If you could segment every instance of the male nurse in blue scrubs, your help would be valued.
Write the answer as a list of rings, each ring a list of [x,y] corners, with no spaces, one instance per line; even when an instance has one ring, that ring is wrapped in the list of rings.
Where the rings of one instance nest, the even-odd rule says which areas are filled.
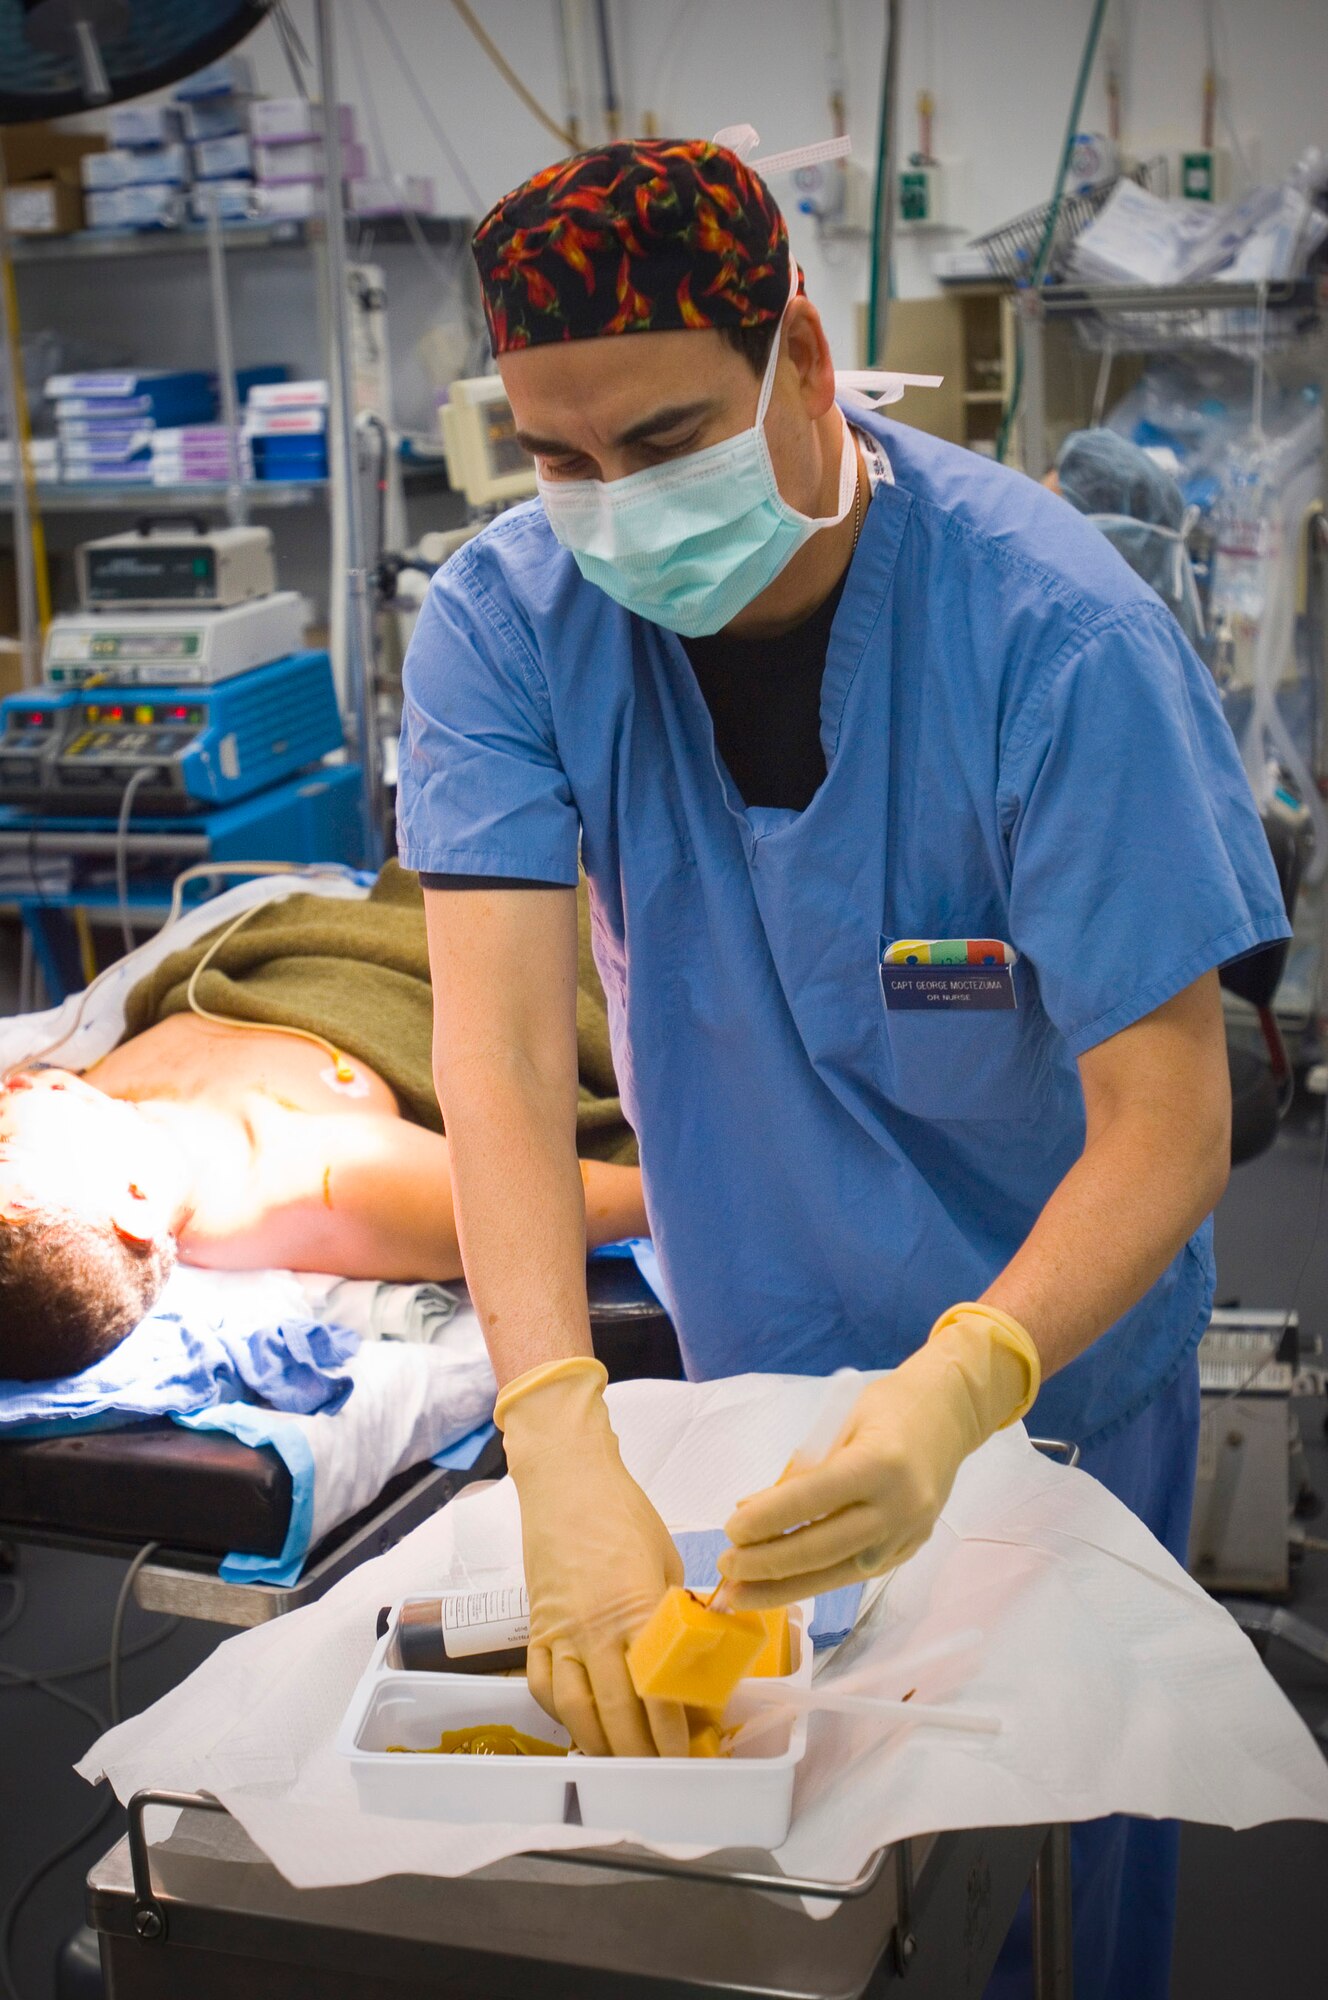
[[[505,513],[436,576],[407,660],[399,803],[401,858],[425,878],[438,1036],[437,1068],[463,1254],[501,1385],[497,1412],[520,1501],[532,1612],[531,1687],[591,1754],[684,1753],[682,1711],[635,1697],[623,1649],[680,1569],[664,1525],[621,1463],[588,1333],[584,1210],[575,1145],[576,868],[584,862],[624,1104],[640,1141],[647,1207],[688,1373],[877,1371],[824,1464],[738,1506],[724,1565],[739,1604],[770,1605],[889,1570],[926,1541],[964,1457],[1016,1418],[1081,1446],[1084,1462],[1183,1560],[1199,1421],[1195,1351],[1213,1296],[1210,1214],[1228,1173],[1229,1097],[1217,968],[1286,932],[1285,914],[1257,814],[1211,681],[1166,610],[1091,526],[1030,480],[883,418],[861,398],[840,405],[828,346],[768,189],[729,152],[700,142],[629,142],[565,160],[499,202],[474,239],[492,345],[541,498]],[[1076,1830],[1079,1994],[1164,1995],[1177,1862],[1174,1828],[1111,1820]],[[1022,1991],[1012,1940],[993,1991]]]

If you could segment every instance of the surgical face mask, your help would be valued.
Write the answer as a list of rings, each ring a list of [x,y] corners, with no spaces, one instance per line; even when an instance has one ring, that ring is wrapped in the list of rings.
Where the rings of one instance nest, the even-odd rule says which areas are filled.
[[[814,534],[843,520],[854,501],[858,457],[846,422],[843,430],[837,510],[824,517],[805,516],[781,497],[764,429],[782,336],[782,320],[763,375],[755,420],[750,428],[678,460],[615,480],[537,481],[552,532],[573,557],[583,576],[632,613],[689,638],[712,634],[730,622],[772,582]]]

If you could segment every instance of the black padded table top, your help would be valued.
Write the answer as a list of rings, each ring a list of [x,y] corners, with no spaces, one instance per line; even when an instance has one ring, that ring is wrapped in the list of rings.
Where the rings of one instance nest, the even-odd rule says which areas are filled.
[[[76,1436],[0,1442],[0,1535],[135,1548],[150,1540],[187,1555],[220,1556],[233,1549],[274,1556],[283,1548],[290,1514],[291,1484],[288,1468],[273,1449],[249,1447],[222,1433],[191,1432],[166,1420]],[[607,1259],[587,1266],[595,1348],[614,1381],[655,1375],[677,1380],[682,1372],[672,1325],[629,1259]],[[414,1475],[404,1472],[392,1486],[407,1484]]]
[[[278,1555],[284,1543],[291,1502],[290,1472],[275,1450],[249,1447],[226,1434],[189,1431],[165,1419],[86,1435],[0,1443],[0,1532],[29,1530],[136,1545],[155,1539],[183,1551],[214,1554],[240,1549],[263,1555]]]

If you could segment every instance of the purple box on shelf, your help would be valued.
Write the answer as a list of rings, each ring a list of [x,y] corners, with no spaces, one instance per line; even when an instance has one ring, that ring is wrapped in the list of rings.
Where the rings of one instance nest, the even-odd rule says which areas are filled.
[[[62,462],[62,479],[70,483],[143,484],[150,483],[150,460],[145,458],[112,465]]]

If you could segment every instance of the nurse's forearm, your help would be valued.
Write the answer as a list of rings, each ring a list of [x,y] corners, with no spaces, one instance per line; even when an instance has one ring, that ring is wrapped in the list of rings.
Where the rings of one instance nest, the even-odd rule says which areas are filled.
[[[568,888],[425,891],[425,906],[435,1013],[434,1078],[450,1149],[456,1223],[464,1267],[500,1384],[543,1362],[592,1353],[585,1281],[586,1198],[575,1150],[578,1080],[576,1018],[578,941],[575,892]]]
[[[445,1112],[451,1152],[456,1219],[464,1267],[500,1386],[539,1363],[592,1352],[586,1297],[586,1192],[564,1106],[549,1102],[535,1080],[519,1077],[508,1064],[473,1068],[446,1084]]]
[[[1024,1244],[982,1298],[1017,1318],[1037,1343],[1045,1376],[1070,1362],[1141,1298],[1216,1204],[1227,1181],[1230,1141],[1229,1084],[1216,974],[1210,974],[1155,1013],[1087,1055],[1081,1062],[1088,1121],[1085,1151],[1054,1192]]]

